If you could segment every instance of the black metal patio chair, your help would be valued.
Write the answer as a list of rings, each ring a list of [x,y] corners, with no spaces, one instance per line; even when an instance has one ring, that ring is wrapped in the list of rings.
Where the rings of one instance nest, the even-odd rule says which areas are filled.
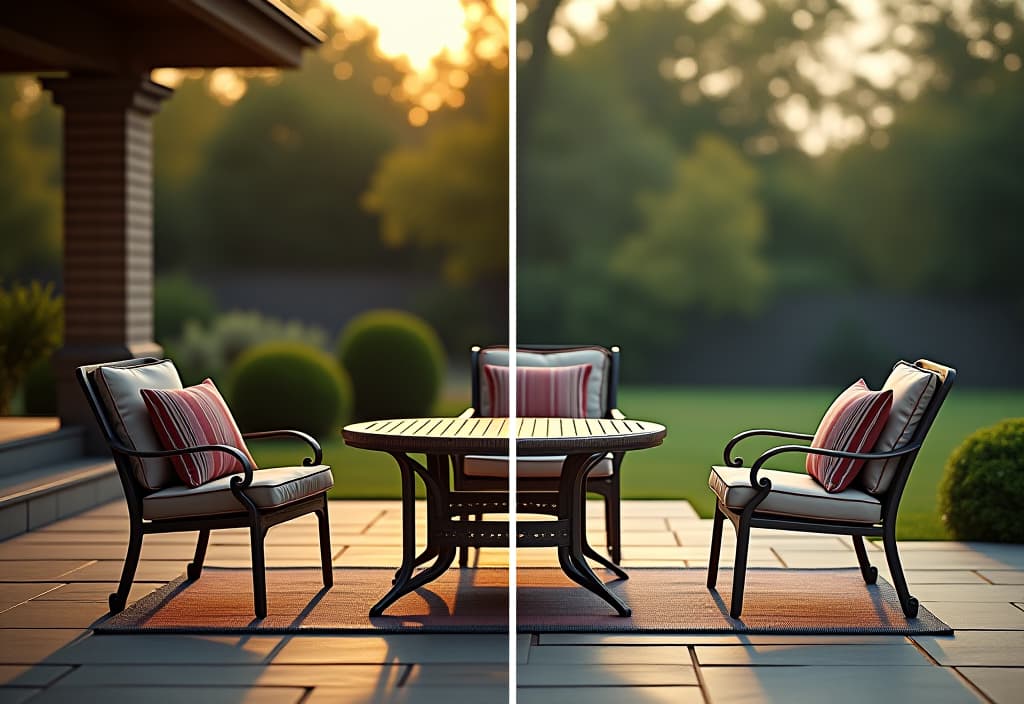
[[[141,358],[79,367],[76,374],[115,461],[128,506],[130,527],[129,545],[117,592],[109,596],[110,613],[117,613],[125,608],[140,556],[144,535],[158,533],[199,531],[195,554],[185,573],[191,582],[200,578],[211,530],[223,528],[248,528],[250,532],[255,614],[259,619],[267,615],[264,540],[268,529],[275,525],[309,513],[317,514],[324,587],[333,586],[327,492],[334,483],[330,468],[322,463],[322,449],[312,437],[293,429],[245,434],[244,439],[288,437],[300,439],[310,446],[313,456],[303,459],[301,466],[257,470],[241,450],[227,445],[205,445],[168,450],[161,449],[141,395],[141,389],[182,389],[178,372],[170,360]],[[191,488],[178,479],[168,457],[202,452],[226,453],[238,460],[244,471]]]
[[[585,382],[584,418],[625,418],[617,406],[620,352],[619,347],[538,345],[519,345],[516,360],[519,368],[530,367],[561,368],[589,364],[590,370]],[[607,549],[610,561],[594,551],[587,554],[623,578],[625,574],[618,566],[621,561],[620,474],[624,453],[611,453],[592,470],[587,483],[587,491],[603,498]],[[475,347],[471,348],[471,380],[472,406],[465,415],[505,417],[509,408],[499,408],[492,397],[485,372],[486,365],[508,367],[510,350],[505,346]],[[454,486],[457,491],[474,491],[505,490],[508,482],[508,457],[468,456],[454,459]],[[557,496],[563,456],[517,457],[517,485],[520,491],[550,492]],[[468,565],[468,548],[461,548],[460,565],[464,567]],[[551,512],[550,507],[539,505],[530,512],[542,513]],[[481,521],[483,514],[469,514]]]
[[[765,450],[748,468],[732,452],[741,441],[754,436],[771,436],[811,442],[814,435],[775,430],[750,430],[734,436],[724,448],[724,467],[712,467],[709,483],[717,498],[713,526],[707,584],[709,590],[716,587],[724,519],[729,518],[737,534],[730,615],[738,619],[742,611],[750,528],[765,528],[851,536],[864,582],[874,584],[878,570],[870,564],[863,537],[881,537],[888,566],[904,614],[911,619],[918,613],[918,600],[910,595],[897,549],[895,530],[898,508],[913,465],[928,432],[955,379],[955,369],[923,359],[913,364],[898,362],[883,388],[894,389],[893,411],[873,452],[858,453],[789,444]],[[868,461],[857,480],[859,485],[831,494],[807,474],[764,469],[766,462],[788,452]],[[894,441],[880,451],[885,438]]]

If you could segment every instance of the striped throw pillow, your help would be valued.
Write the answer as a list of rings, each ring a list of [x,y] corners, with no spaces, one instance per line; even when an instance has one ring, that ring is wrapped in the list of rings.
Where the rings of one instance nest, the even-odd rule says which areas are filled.
[[[872,451],[878,437],[884,428],[890,413],[893,394],[891,390],[872,391],[861,378],[839,395],[826,412],[811,443],[812,447],[860,453]],[[847,488],[857,476],[864,464],[865,460],[831,457],[811,454],[806,457],[806,471],[830,493],[837,493]]]
[[[164,448],[169,450],[202,445],[221,444],[238,448],[255,465],[239,430],[226,404],[212,380],[207,379],[199,385],[176,390],[142,389],[141,394],[147,408],[157,436]],[[203,452],[199,453],[172,456],[171,460],[176,472],[187,486],[195,487],[220,477],[244,471],[240,461],[225,452]]]
[[[587,384],[592,368],[591,364],[554,367],[516,367],[517,402],[517,417],[548,417],[581,418],[586,417],[586,394]],[[483,369],[494,411],[496,415],[503,409],[509,409],[509,367],[484,364]]]

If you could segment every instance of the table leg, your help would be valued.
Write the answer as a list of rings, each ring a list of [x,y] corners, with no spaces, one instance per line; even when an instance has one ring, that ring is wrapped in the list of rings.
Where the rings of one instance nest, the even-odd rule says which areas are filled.
[[[440,481],[435,471],[428,471],[406,454],[392,453],[399,466],[402,481],[403,553],[402,564],[395,576],[391,590],[370,609],[370,616],[380,616],[384,610],[399,598],[442,575],[452,563],[456,553],[453,547],[441,547],[438,534],[441,529],[447,497],[446,486]],[[415,555],[416,536],[415,525],[415,478],[419,474],[425,485],[427,501],[427,547],[419,557]],[[413,570],[433,550],[437,558],[435,563],[413,577]],[[434,460],[434,456],[427,456],[432,470],[439,470],[440,464]]]
[[[588,455],[568,455],[563,466],[560,488],[559,507],[559,518],[569,518],[570,531],[569,546],[559,547],[559,559],[564,572],[572,579],[606,601],[621,616],[631,616],[631,609],[615,595],[609,591],[605,585],[596,575],[586,561],[584,550],[586,544],[585,529],[585,513],[583,505],[587,476],[605,453]],[[573,567],[572,571],[566,568],[567,563]]]

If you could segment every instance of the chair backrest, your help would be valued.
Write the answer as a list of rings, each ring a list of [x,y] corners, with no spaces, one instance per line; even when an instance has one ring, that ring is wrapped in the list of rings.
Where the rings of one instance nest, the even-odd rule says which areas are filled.
[[[76,370],[77,378],[108,445],[118,444],[135,450],[150,451],[163,449],[149,420],[149,415],[140,392],[142,388],[181,389],[182,385],[178,372],[171,361],[148,357],[83,366]],[[112,452],[114,459],[130,502],[152,491],[180,482],[169,460],[163,458],[153,459],[130,458],[118,452]]]
[[[587,364],[591,365],[591,371],[587,381],[585,407],[587,417],[599,418],[606,417],[612,408],[617,407],[617,392],[619,369],[619,347],[546,345],[518,345],[516,352],[516,362],[518,367],[542,367],[553,368]],[[510,357],[508,346],[471,347],[472,404],[477,413],[484,416],[505,416],[508,409],[495,409],[483,371],[485,365],[508,366]]]
[[[934,373],[938,379],[938,384],[911,438],[908,443],[923,443],[958,374],[954,368],[924,359],[919,359],[914,364],[917,368]],[[883,520],[892,520],[897,509],[911,470],[919,452],[915,451],[901,458],[896,468],[892,482],[881,497],[883,504]]]

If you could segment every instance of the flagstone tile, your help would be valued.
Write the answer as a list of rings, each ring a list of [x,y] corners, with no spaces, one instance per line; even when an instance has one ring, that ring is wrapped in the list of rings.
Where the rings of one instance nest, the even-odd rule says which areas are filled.
[[[561,704],[621,704],[625,702],[643,702],[643,704],[703,704],[704,698],[699,687],[652,686],[625,687],[521,687],[517,689],[517,704],[550,704],[554,702]]]
[[[718,646],[696,646],[697,659],[701,666],[727,665],[734,666],[776,666],[791,665],[810,666],[817,665],[834,667],[845,664],[864,666],[930,666],[928,662],[911,642],[889,644],[834,644],[824,648],[817,644]]]
[[[73,602],[96,602],[107,605],[109,595],[117,591],[119,585],[115,582],[78,582],[61,585],[57,588],[42,594],[34,598],[34,602],[68,601]],[[128,602],[131,603],[159,588],[160,584],[142,582],[133,584],[129,593]]]
[[[702,634],[698,633],[676,634],[612,634],[590,633],[541,633],[538,638],[541,646],[580,645],[766,645],[774,644],[789,645],[830,645],[834,644],[849,645],[853,644],[888,645],[911,643],[906,637],[899,635],[851,635],[847,634],[815,635],[743,634]]]
[[[563,665],[601,665],[624,664],[655,665],[689,665],[692,661],[687,647],[671,645],[633,646],[611,645],[569,645],[565,646],[532,646],[528,664]]]
[[[412,666],[410,673],[403,681],[403,687],[436,687],[440,686],[451,687],[462,686],[473,687],[478,686],[508,688],[508,663],[492,664],[447,664],[439,663],[423,665],[419,664]]]
[[[67,645],[89,632],[79,629],[0,629],[0,664],[23,664],[50,663],[56,652],[62,651]],[[57,661],[51,664],[57,664],[62,661]]]
[[[508,637],[500,634],[402,634],[381,636],[296,636],[289,638],[273,659],[274,664],[331,664],[336,663],[363,664],[386,663],[392,664],[461,663],[508,663]]]
[[[66,581],[91,582],[114,582],[119,581],[123,566],[123,560],[104,560],[91,563],[83,563],[81,568],[66,572],[62,578]],[[135,581],[142,582],[158,582],[165,583],[174,579],[185,572],[187,561],[177,561],[141,559],[136,572]]]
[[[0,665],[0,686],[9,687],[15,686],[20,687],[45,687],[58,678],[70,671],[71,667],[51,665]]]
[[[229,667],[221,665],[187,665],[187,683],[199,686],[295,686],[299,687],[338,686],[372,689],[377,687],[396,688],[410,667],[406,665],[333,665],[329,667],[313,665],[254,665],[236,664]],[[55,686],[63,688],[106,686],[174,686],[182,683],[185,669],[182,665],[148,665],[142,669],[117,665],[84,665],[60,680]]]
[[[996,704],[1015,704],[1020,701],[1024,690],[1024,668],[972,667],[962,667],[957,670]]]
[[[969,570],[905,570],[904,574],[909,584],[914,585],[990,585],[988,581],[982,578],[977,572]],[[876,565],[883,574],[889,574],[883,560]]]
[[[843,659],[837,659],[835,663],[819,667],[701,667],[709,699],[717,704],[763,703],[768,704],[790,704],[794,702],[827,702],[831,704],[863,704],[867,702],[913,701],[934,704],[961,704],[980,700],[957,677],[951,670],[932,667],[872,666],[867,675],[860,661],[849,667],[836,666]]]
[[[997,603],[985,602],[979,603],[963,602],[948,602],[930,601],[925,603],[926,607],[955,630],[967,629],[990,630],[1024,630],[1024,612],[1009,603]]]
[[[507,686],[455,686],[421,687],[413,686],[389,690],[383,689],[369,690],[346,687],[316,687],[301,704],[451,704],[455,701],[459,704],[495,704],[506,701],[508,697]]]
[[[14,582],[5,583],[0,582],[0,613],[16,605],[62,586],[62,583],[33,582],[21,583]]]
[[[17,688],[0,688],[0,704],[20,704],[27,701],[41,691],[40,689]]]
[[[676,686],[690,686],[699,685],[696,672],[691,663],[666,665],[632,664],[604,664],[597,665],[531,664],[518,667],[517,678],[520,687],[576,687],[597,686],[607,687]]]
[[[107,603],[83,602],[52,602],[30,601],[0,613],[0,629],[21,628],[56,628],[61,629],[90,627],[109,614]]]
[[[985,579],[995,584],[1024,584],[1024,570],[980,570],[979,575]]]
[[[1001,602],[1024,601],[1024,585],[995,585],[981,582],[970,584],[932,584],[913,581],[909,575],[907,580],[911,585],[912,592],[920,601],[965,602]]]
[[[271,687],[208,687],[178,686],[172,687],[158,686],[100,687],[85,687],[74,692],[74,704],[137,704],[142,701],[148,704],[180,704],[185,701],[191,704],[237,704],[244,701],[248,704],[286,704],[299,702],[306,695],[306,690],[301,688]],[[68,691],[62,688],[49,688],[32,700],[41,704],[67,704]]]
[[[36,529],[43,532],[56,532],[60,533],[67,532],[108,532],[128,534],[130,525],[127,518],[104,517],[92,518],[79,516],[59,521]]]
[[[36,560],[10,560],[0,561],[0,583],[5,582],[60,582],[65,575],[90,564],[90,560],[55,560],[40,559]]]
[[[911,637],[941,665],[958,667],[963,666],[1024,667],[1024,631],[965,631],[958,632],[953,636],[915,636]]]
[[[261,664],[281,645],[282,638],[278,636],[201,636],[133,634],[129,636],[121,635],[92,635],[56,651],[47,658],[47,663],[84,665],[91,664],[146,665],[186,664],[191,665],[216,665]]]

